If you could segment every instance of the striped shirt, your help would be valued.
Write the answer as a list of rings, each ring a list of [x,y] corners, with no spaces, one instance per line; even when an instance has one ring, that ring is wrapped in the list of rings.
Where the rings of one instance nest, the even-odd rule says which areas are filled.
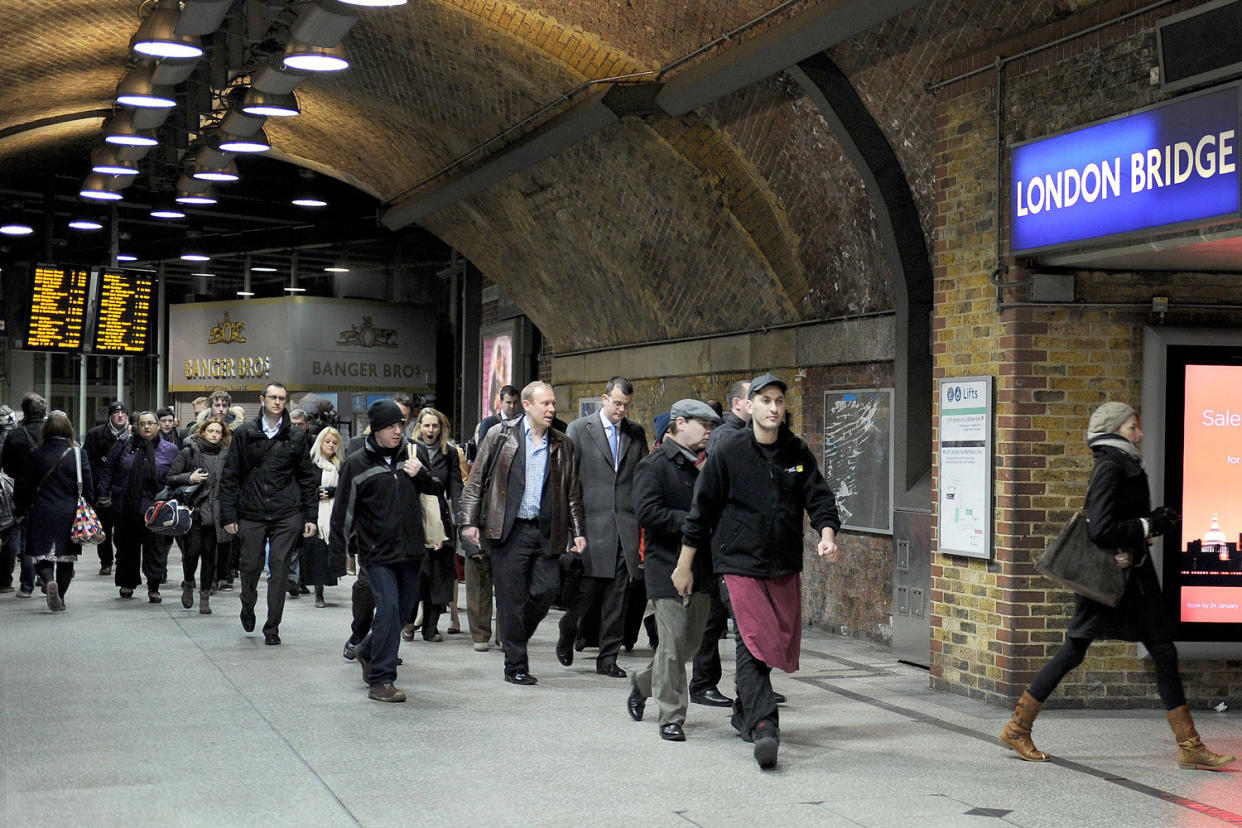
[[[522,421],[525,443],[525,482],[523,494],[517,515],[521,519],[535,519],[539,516],[543,483],[548,454],[549,435],[546,431],[541,441],[537,442],[533,436],[529,417],[523,417]]]

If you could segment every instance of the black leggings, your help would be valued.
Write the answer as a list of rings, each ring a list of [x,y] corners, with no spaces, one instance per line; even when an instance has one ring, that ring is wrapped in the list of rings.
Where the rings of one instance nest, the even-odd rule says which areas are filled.
[[[35,563],[36,571],[46,584],[54,579],[58,586],[59,595],[63,598],[74,576],[75,566],[73,562],[56,562],[41,560]]]
[[[1083,661],[1092,639],[1067,637],[1064,643],[1050,661],[1046,663],[1036,676],[1029,689],[1030,694],[1042,705],[1066,675]],[[1167,712],[1186,704],[1183,687],[1179,672],[1177,651],[1173,643],[1167,640],[1142,642],[1151,655],[1156,675],[1156,687]]]

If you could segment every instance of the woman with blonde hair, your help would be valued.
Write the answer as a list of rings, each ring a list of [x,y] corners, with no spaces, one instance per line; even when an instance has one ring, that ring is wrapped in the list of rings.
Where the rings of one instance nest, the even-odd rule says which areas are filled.
[[[325,608],[324,587],[337,584],[337,578],[345,573],[344,561],[337,562],[337,567],[329,558],[327,541],[329,536],[331,515],[335,499],[340,467],[344,454],[341,435],[334,427],[325,427],[317,436],[310,452],[311,461],[320,474],[318,493],[319,503],[317,530],[314,536],[306,539],[303,551],[303,575],[305,583],[314,587],[315,607]]]
[[[419,460],[442,486],[444,491],[439,503],[444,534],[448,539],[427,549],[420,574],[420,600],[422,607],[421,634],[426,641],[443,641],[437,628],[442,606],[450,602],[456,603],[456,582],[455,517],[463,488],[457,447],[448,437],[451,427],[447,417],[435,408],[426,407],[420,410],[415,420],[415,444]],[[413,640],[418,624],[413,619],[402,632],[405,640]]]

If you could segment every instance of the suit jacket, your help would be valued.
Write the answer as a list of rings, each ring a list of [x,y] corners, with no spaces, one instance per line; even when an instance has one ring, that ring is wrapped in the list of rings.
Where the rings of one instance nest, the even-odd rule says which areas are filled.
[[[567,434],[577,448],[576,461],[586,525],[587,549],[583,557],[585,576],[611,579],[617,573],[617,550],[620,545],[631,579],[637,579],[641,575],[639,549],[639,524],[633,500],[633,479],[638,463],[648,452],[644,428],[627,417],[620,422],[619,448],[620,462],[615,470],[607,434],[597,412],[570,423]]]

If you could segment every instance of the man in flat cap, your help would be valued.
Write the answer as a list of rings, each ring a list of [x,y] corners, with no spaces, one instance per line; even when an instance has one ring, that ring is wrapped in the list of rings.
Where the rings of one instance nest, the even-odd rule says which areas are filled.
[[[696,483],[691,508],[684,522],[680,557],[671,579],[681,595],[693,595],[695,551],[706,548],[714,533],[713,570],[723,576],[725,599],[737,624],[736,659],[736,698],[731,723],[753,747],[753,756],[762,769],[775,767],[779,745],[779,714],[769,675],[773,666],[791,673],[798,669],[801,635],[800,575],[803,564],[803,512],[820,535],[817,554],[831,562],[841,557],[834,538],[840,523],[834,495],[820,472],[813,451],[784,424],[786,383],[771,374],[763,374],[750,381],[751,429],[714,445]]]
[[[644,574],[648,598],[654,603],[658,644],[649,665],[634,673],[627,709],[632,719],[642,720],[646,697],[654,696],[659,707],[660,738],[677,742],[685,739],[683,728],[689,701],[685,664],[693,657],[701,641],[711,605],[709,592],[714,586],[709,555],[702,555],[690,563],[693,579],[689,594],[682,596],[671,580],[682,541],[682,526],[690,508],[700,455],[720,417],[705,403],[692,399],[681,399],[671,407],[669,429],[662,444],[638,463],[633,482],[634,505],[645,536]]]
[[[118,440],[129,440],[130,432],[127,407],[122,401],[114,401],[109,405],[107,421],[88,430],[84,439],[83,448],[90,466],[93,481],[101,481],[101,472],[113,447]],[[100,507],[97,512],[105,534],[104,540],[96,546],[101,566],[100,575],[111,575],[114,558],[112,540],[115,516],[111,508]]]

